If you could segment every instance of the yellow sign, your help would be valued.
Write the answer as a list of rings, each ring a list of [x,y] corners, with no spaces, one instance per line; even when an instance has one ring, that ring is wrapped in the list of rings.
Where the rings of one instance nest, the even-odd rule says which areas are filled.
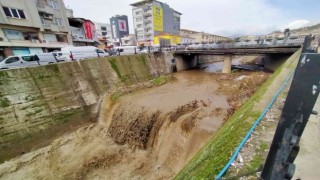
[[[163,9],[161,7],[153,6],[153,14],[154,20],[153,18],[154,24],[154,29],[155,31],[159,31],[162,32],[163,30]]]
[[[160,43],[160,39],[166,39],[170,40],[170,44],[172,45],[176,45],[181,43],[181,38],[180,36],[172,35],[161,35],[154,37],[154,44],[155,44],[159,45]]]

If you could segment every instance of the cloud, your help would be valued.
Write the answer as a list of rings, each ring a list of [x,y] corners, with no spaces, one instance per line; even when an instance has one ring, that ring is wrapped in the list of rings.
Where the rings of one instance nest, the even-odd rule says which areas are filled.
[[[295,20],[295,21],[288,23],[290,24],[285,25],[285,28],[293,29],[297,29],[305,26],[309,24],[311,22],[307,20]]]
[[[278,7],[269,0],[184,0],[160,0],[183,14],[181,18],[181,28],[207,32],[220,35],[231,36],[235,34],[240,35],[253,35],[266,34],[276,30],[283,30],[284,25],[297,18],[289,17],[291,14],[284,10],[288,7]],[[88,18],[94,21],[105,23],[109,22],[109,18],[117,14],[123,15],[128,15],[130,31],[133,34],[132,7],[129,5],[139,0],[89,0],[64,0],[65,4],[74,10],[75,16]]]

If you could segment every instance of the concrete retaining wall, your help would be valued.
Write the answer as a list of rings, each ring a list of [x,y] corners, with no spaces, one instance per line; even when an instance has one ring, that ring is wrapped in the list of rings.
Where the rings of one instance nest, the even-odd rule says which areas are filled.
[[[0,73],[0,162],[33,149],[50,143],[54,137],[58,136],[71,129],[75,129],[80,126],[91,121],[95,121],[97,114],[96,107],[102,95],[109,92],[117,86],[127,85],[148,80],[159,75],[170,72],[168,66],[169,62],[162,58],[155,55],[134,55],[130,56],[117,56],[105,58],[93,59],[75,62],[54,64],[45,66],[2,71]],[[167,59],[170,59],[170,54],[167,54]]]

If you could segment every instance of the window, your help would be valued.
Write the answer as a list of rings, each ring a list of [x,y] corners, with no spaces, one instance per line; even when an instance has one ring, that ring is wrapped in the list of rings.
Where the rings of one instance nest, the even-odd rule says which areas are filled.
[[[5,36],[10,40],[25,40],[25,39],[22,32],[17,30],[7,29],[3,29]]]
[[[12,57],[8,58],[5,62],[6,64],[15,63],[13,62],[18,62],[19,61],[19,57]]]
[[[44,34],[44,39],[49,42],[57,42],[57,37],[53,34]]]
[[[13,8],[3,7],[3,11],[4,10],[6,16],[9,17],[22,19],[26,19],[26,17],[23,10]]]
[[[102,51],[103,50],[97,49],[96,52],[99,53],[104,53],[102,54],[106,53]]]
[[[107,31],[106,30],[108,29],[106,27],[102,26],[101,25],[101,30]]]
[[[102,32],[102,35],[105,36],[107,35],[107,32]]]
[[[138,21],[142,21],[143,20],[141,16],[140,18],[136,18],[137,23]]]
[[[39,58],[35,55],[31,55],[33,56],[22,56],[22,59],[25,61],[39,61]]]
[[[67,43],[68,42],[67,37],[66,35],[58,34],[56,34],[56,38],[58,42],[62,42]]]
[[[21,19],[26,19],[26,17],[23,11],[24,10],[18,10],[18,12],[20,16]]]
[[[142,26],[142,24],[137,24],[137,28],[141,28]]]
[[[55,24],[59,26],[63,26],[63,22],[61,18],[55,18],[54,20]]]
[[[142,11],[139,11],[135,12],[136,15],[138,15],[142,14]]]
[[[55,9],[59,9],[58,2],[53,0],[48,0],[48,4],[51,8]]]

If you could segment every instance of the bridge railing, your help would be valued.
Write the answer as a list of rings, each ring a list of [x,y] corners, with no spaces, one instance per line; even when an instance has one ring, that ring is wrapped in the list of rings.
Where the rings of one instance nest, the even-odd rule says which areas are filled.
[[[239,48],[264,48],[271,47],[269,48],[276,47],[283,47],[300,46],[302,45],[304,41],[304,37],[293,37],[291,38],[282,39],[268,40],[264,40],[259,43],[256,41],[243,42],[225,43],[218,43],[198,44],[192,44],[187,46],[185,50],[201,50],[220,49]]]

